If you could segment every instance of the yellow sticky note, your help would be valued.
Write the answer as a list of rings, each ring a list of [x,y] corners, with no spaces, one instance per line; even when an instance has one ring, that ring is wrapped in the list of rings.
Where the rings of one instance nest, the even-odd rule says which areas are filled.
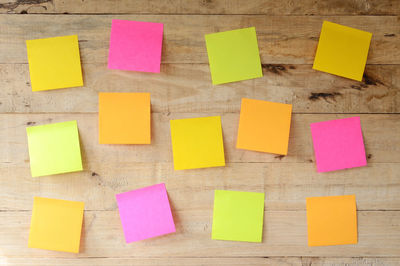
[[[84,203],[80,202],[63,200],[38,197],[34,197],[34,202],[33,206],[29,238],[28,247],[51,250],[68,252],[79,253],[81,233],[83,219]]]
[[[262,242],[264,207],[264,193],[247,192],[235,191],[215,190],[212,232],[212,239],[237,241],[256,242]]]
[[[242,99],[236,148],[277,154],[286,155],[288,150],[289,134],[290,130],[292,106],[291,104],[285,104],[244,98]]]
[[[219,116],[209,117],[170,120],[172,145],[174,164],[174,170],[201,168],[223,166],[225,166],[224,150],[222,132],[221,119]]]
[[[66,122],[35,126],[26,128],[28,139],[29,154],[30,158],[31,173],[33,177],[50,175],[69,172],[82,171],[82,163],[79,138],[78,130],[76,121],[70,121]]]
[[[150,93],[99,93],[99,144],[151,144],[151,126],[150,115],[151,111],[150,102]]]
[[[213,85],[220,84],[244,80],[263,77],[258,46],[256,32],[254,27],[209,34],[205,35],[206,44]]]
[[[321,33],[314,62],[313,69],[348,78],[359,81],[362,80],[368,54],[370,43],[372,37],[371,33],[341,25],[326,21],[324,21],[322,27]]]
[[[83,86],[82,72],[81,67],[78,39],[77,35],[73,35],[71,36],[66,36],[42,39],[30,40],[26,41],[30,75],[31,81],[32,91],[38,91],[65,88]]]
[[[357,223],[356,202],[355,195],[347,195],[343,196],[336,196],[314,197],[306,198],[308,233],[308,246],[314,246],[357,244]]]

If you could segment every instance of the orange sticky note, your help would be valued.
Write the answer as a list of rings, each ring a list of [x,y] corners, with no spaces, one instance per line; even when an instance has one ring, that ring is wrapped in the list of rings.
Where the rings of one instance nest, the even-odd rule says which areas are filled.
[[[99,93],[99,144],[151,144],[151,116],[150,93]]]
[[[236,148],[277,154],[286,155],[288,150],[289,135],[290,129],[292,106],[291,104],[286,104],[243,98],[242,100]]]
[[[355,195],[347,195],[343,196],[336,196],[314,197],[306,198],[308,233],[308,246],[314,246],[357,244],[357,223],[356,202]]]

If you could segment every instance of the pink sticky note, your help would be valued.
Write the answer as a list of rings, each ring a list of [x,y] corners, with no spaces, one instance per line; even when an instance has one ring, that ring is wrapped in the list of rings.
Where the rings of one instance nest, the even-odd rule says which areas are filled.
[[[108,68],[133,71],[150,72],[159,73],[160,71],[161,56],[163,33],[163,24],[159,23],[119,20],[114,19],[112,22],[108,62]]]
[[[175,227],[167,194],[165,184],[159,184],[127,192],[116,195],[116,198],[122,225],[125,237],[126,243],[137,241],[158,236],[175,232]]]
[[[360,117],[353,117],[349,118],[320,122],[311,124],[311,131],[317,167],[318,172],[324,172],[363,166],[367,165],[363,139],[360,122]]]

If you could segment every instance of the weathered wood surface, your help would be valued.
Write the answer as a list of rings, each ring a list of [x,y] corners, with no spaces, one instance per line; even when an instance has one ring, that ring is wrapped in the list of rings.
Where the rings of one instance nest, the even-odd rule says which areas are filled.
[[[311,65],[277,65],[265,64],[263,68],[264,76],[257,79],[214,86],[212,85],[208,64],[162,64],[161,74],[156,74],[109,70],[105,64],[83,64],[85,86],[83,87],[42,92],[31,92],[29,69],[27,64],[0,64],[0,112],[6,113],[57,112],[89,112],[94,113],[98,111],[98,92],[110,91],[117,92],[151,92],[152,111],[156,113],[195,112],[238,113],[240,109],[241,98],[245,97],[293,104],[293,113],[400,113],[400,65],[367,65],[363,82],[354,81],[313,70]]]
[[[262,64],[312,64],[320,33],[322,23],[324,19],[371,32],[373,36],[368,57],[368,64],[400,64],[400,21],[397,16],[334,16],[330,17],[318,16],[276,16],[254,15],[236,15],[232,16],[220,15],[80,15],[69,16],[63,15],[29,15],[29,19],[25,16],[1,14],[0,19],[0,63],[27,63],[25,40],[63,35],[77,34],[80,41],[81,58],[84,63],[106,63],[108,57],[109,35],[112,19],[125,19],[158,22],[164,23],[164,35],[162,61],[166,63],[208,63],[204,38],[204,34],[234,29],[255,26]]]
[[[277,1],[205,0],[172,1],[154,0],[28,0],[0,0],[0,53],[0,265],[330,265],[400,265],[400,256],[400,0]],[[25,40],[70,34],[78,34],[83,65],[84,87],[32,93],[26,54]],[[99,91],[150,92],[152,103],[152,145],[98,145],[97,96]],[[85,215],[80,255],[26,248],[32,205],[34,195],[85,201]],[[248,26],[256,26],[264,78],[216,86],[212,86],[203,34]],[[155,74],[110,70],[106,67],[110,25],[113,18],[160,22],[165,24],[161,73]],[[243,97],[294,104],[288,156],[274,155],[235,149],[240,102]],[[115,194],[161,182],[166,184],[178,233],[130,244],[125,244],[115,201]],[[69,120],[78,121],[84,167],[85,171],[39,178],[31,178],[25,127]],[[221,114],[227,167],[180,171],[173,171],[169,119],[206,116]],[[311,70],[323,19],[372,32],[373,36],[363,82],[358,82]],[[263,243],[258,244],[211,240],[213,193],[214,189],[224,189],[266,192]],[[351,116],[360,116],[369,166],[321,174],[316,172],[309,123]],[[357,201],[359,243],[354,245],[323,247],[308,247],[305,206],[306,196],[355,194]]]
[[[400,5],[398,1],[394,0],[346,0],[324,1],[307,0],[297,1],[285,0],[281,1],[267,0],[257,0],[247,1],[244,5],[242,0],[196,0],[174,1],[152,0],[108,0],[102,1],[100,5],[98,0],[28,0],[2,0],[0,3],[0,13],[19,13],[23,14],[28,13],[66,13],[77,14],[84,13],[97,14],[107,13],[116,14],[120,13],[155,14],[255,14],[278,15],[396,15],[400,13]]]

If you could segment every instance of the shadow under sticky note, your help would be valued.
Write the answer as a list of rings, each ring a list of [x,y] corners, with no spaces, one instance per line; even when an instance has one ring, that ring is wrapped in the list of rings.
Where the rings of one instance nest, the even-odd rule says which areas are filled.
[[[308,238],[308,246],[314,246],[357,244],[357,221],[356,202],[355,195],[346,195],[344,196],[337,196],[315,197],[306,198],[307,212]]]
[[[32,91],[38,91],[65,88],[83,86],[83,81],[79,49],[78,38],[77,34],[70,36],[66,36],[42,39],[30,40],[26,41]]]
[[[287,155],[288,148],[291,119],[292,105],[288,104],[277,103],[259,100],[249,99],[243,98],[242,100],[236,148],[278,154]]]
[[[262,242],[263,223],[264,211],[264,205],[265,193],[246,192],[236,191],[215,190],[212,232],[212,239],[221,240],[256,242]]]
[[[151,144],[151,116],[150,93],[99,93],[99,144]]]
[[[363,80],[362,79],[366,63],[372,35],[371,33],[352,28],[326,21],[324,21],[322,27],[321,33],[314,62],[313,69],[348,78],[359,81]]]
[[[34,201],[31,222],[28,246],[31,248],[36,248],[59,251],[79,253],[80,242],[83,218],[84,203],[80,202],[46,198],[38,197],[34,197]]]
[[[170,120],[172,146],[174,165],[175,170],[225,166],[225,162],[223,140],[222,134],[221,119],[218,115],[214,117],[207,117]]]
[[[318,172],[325,172],[363,166],[367,165],[366,156],[360,121],[360,117],[352,117],[348,118],[319,122],[310,124],[315,156],[315,158]]]
[[[209,34],[205,35],[206,44],[209,61],[212,83],[216,85],[226,83],[250,79],[262,77],[263,76],[257,40],[256,32],[254,27]]]
[[[28,139],[31,173],[33,177],[43,176],[70,172],[81,171],[82,169],[82,163],[78,130],[77,123],[76,121],[70,121],[66,122],[35,126],[26,128]]]
[[[127,192],[116,195],[116,198],[121,221],[125,237],[126,243],[142,240],[175,232],[175,226],[172,215],[165,184],[159,184]]]

